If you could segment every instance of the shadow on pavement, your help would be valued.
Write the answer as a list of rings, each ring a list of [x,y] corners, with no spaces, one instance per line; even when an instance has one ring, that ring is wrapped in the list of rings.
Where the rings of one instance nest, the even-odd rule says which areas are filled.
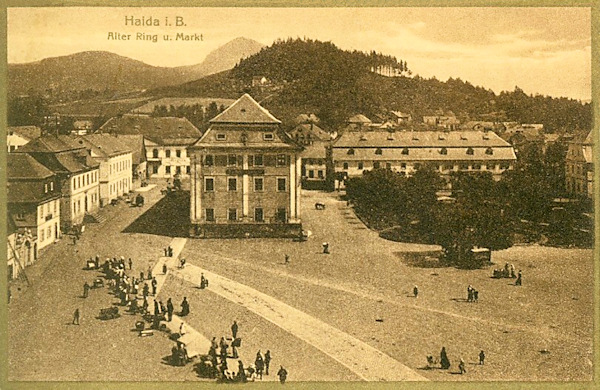
[[[134,221],[121,232],[126,233],[138,233],[158,235],[172,237],[189,237],[190,215],[190,194],[186,191],[178,191],[165,196]]]

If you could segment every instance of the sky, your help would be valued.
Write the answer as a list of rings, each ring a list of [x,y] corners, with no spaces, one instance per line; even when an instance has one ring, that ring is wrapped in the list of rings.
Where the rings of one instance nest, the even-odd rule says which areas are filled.
[[[496,91],[513,90],[517,85],[527,93],[567,97],[586,100],[591,99],[591,12],[589,8],[400,8],[134,8],[65,7],[61,8],[8,8],[7,51],[9,63],[24,63],[83,51],[106,50],[157,66],[180,66],[200,63],[209,52],[237,37],[246,37],[268,45],[278,38],[303,37],[332,42],[342,49],[373,50],[405,60],[412,72],[426,78],[435,77],[440,80],[458,78]],[[142,19],[158,19],[159,26],[136,26],[126,22],[127,18]],[[177,33],[202,35],[203,41],[187,41],[175,40]],[[112,40],[108,38],[110,32],[130,35],[130,40]],[[158,37],[157,41],[136,39],[137,33]],[[184,26],[175,26],[177,16],[183,18]],[[163,35],[169,35],[173,40],[165,41]]]

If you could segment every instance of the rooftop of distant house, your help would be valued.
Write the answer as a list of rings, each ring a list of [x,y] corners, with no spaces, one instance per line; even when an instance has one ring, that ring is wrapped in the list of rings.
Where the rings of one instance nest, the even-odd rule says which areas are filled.
[[[163,145],[184,145],[193,143],[201,136],[201,132],[186,118],[168,117],[154,117],[147,115],[126,114],[119,117],[113,117],[100,127],[96,133],[105,133],[121,135],[142,135],[147,139],[155,143]]]

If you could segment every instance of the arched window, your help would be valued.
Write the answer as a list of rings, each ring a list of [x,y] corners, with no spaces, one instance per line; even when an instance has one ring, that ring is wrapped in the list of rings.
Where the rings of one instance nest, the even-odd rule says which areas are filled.
[[[378,155],[382,155],[382,150],[381,148],[377,148],[375,151],[375,154]]]
[[[350,148],[347,152],[348,155],[354,155],[355,153],[354,149],[352,148]]]
[[[404,155],[408,155],[409,153],[409,149],[407,148],[403,148],[402,153]]]
[[[489,155],[493,155],[493,149],[490,147],[488,147],[485,152],[485,154]]]
[[[468,149],[467,147],[466,154],[469,155],[473,155],[474,153],[474,149],[470,147]]]

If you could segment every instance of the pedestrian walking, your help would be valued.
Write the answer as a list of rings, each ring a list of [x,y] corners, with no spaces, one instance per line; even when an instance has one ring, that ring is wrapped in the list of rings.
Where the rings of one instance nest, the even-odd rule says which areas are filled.
[[[80,313],[79,308],[76,308],[76,310],[74,312],[72,324],[75,325],[80,325]]]
[[[261,380],[263,379],[264,363],[263,357],[262,356],[259,349],[255,361],[256,374],[258,378],[259,376]]]
[[[170,245],[168,248],[168,257],[173,257],[173,249]]]
[[[162,270],[163,274],[166,274],[167,272],[167,267],[166,263],[163,263]]]
[[[289,264],[290,262],[290,257],[287,253],[286,255],[285,253],[284,264]]]
[[[154,300],[154,316],[158,317],[160,313],[160,309],[158,301]]]
[[[166,315],[167,314],[167,310],[165,306],[162,301],[159,301],[160,311],[160,312],[162,315]]]
[[[142,270],[140,273],[140,281],[144,281],[145,280],[144,276],[144,272]]]
[[[484,365],[485,355],[484,351],[482,349],[479,354],[479,363],[480,365]]]
[[[181,316],[185,316],[188,315],[190,311],[189,302],[187,301],[187,297],[184,297],[184,298],[181,304]]]
[[[142,310],[143,308],[143,313],[147,313],[148,312],[148,308],[149,304],[147,299],[145,296],[143,299],[143,303]]]
[[[323,248],[323,254],[328,254],[330,253],[329,248],[329,243],[325,242],[322,244]]]
[[[511,278],[516,278],[515,269],[514,265],[512,264],[510,264],[510,270]]]
[[[144,283],[143,290],[143,296],[145,300],[146,298],[149,294],[149,287],[147,283]]]
[[[474,302],[478,302],[478,294],[479,294],[478,290],[474,289],[473,292],[473,300]]]
[[[473,287],[470,285],[468,285],[467,291],[468,295],[467,302],[472,302],[473,300]]]
[[[156,279],[154,278],[153,277],[151,282],[152,290],[152,295],[155,296],[156,294],[157,288],[157,284],[158,284]]]
[[[172,319],[173,314],[174,310],[174,306],[173,306],[171,298],[168,298],[167,303],[167,312],[168,316],[167,320],[170,322]]]
[[[89,293],[90,287],[90,286],[86,281],[83,286],[83,298],[87,298]]]
[[[284,384],[287,378],[288,373],[286,369],[282,366],[280,366],[280,368],[277,373],[277,375],[279,378],[281,384]]]
[[[129,270],[132,270],[132,259],[130,258],[129,257],[128,262]]]
[[[458,367],[461,375],[465,373],[466,373],[465,363],[463,359],[461,357],[459,363]]]
[[[12,297],[12,293],[10,287],[8,289],[8,302],[10,305]]]
[[[162,249],[164,250],[164,256],[167,257],[168,255],[168,249],[166,248]]]
[[[518,272],[517,278],[515,282],[516,287],[517,286],[521,286],[522,284],[522,272],[520,269]]]
[[[238,329],[238,325],[236,321],[234,321],[231,327],[232,335],[233,339],[237,338]]]
[[[271,355],[270,350],[267,350],[264,357],[265,369],[265,375],[269,375],[269,367],[271,360]]]
[[[418,296],[418,286],[415,285],[413,289],[413,294],[416,299]]]

